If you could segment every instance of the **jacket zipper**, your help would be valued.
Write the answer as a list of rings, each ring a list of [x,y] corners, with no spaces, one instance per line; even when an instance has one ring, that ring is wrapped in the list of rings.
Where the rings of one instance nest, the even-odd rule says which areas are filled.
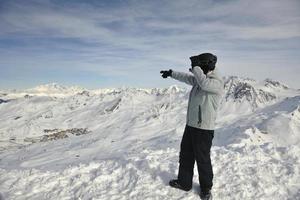
[[[199,104],[198,113],[198,125],[201,125],[202,120],[201,111],[201,107]]]
[[[187,123],[188,123],[190,119],[189,114],[190,114],[189,111],[191,102],[191,98],[194,87],[193,87],[189,95],[188,106],[187,111],[188,109],[187,118]]]

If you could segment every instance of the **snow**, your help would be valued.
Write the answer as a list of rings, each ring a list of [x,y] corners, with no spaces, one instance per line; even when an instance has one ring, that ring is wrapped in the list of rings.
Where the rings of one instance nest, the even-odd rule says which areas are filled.
[[[95,90],[88,90],[84,88],[61,86],[57,83],[39,86],[22,91],[2,91],[0,109],[0,199],[111,199],[198,199],[199,186],[196,166],[192,192],[182,192],[168,186],[168,181],[177,176],[180,143],[185,124],[188,95],[190,88],[182,88],[175,85],[165,88],[103,88]],[[215,199],[300,199],[300,91],[290,88],[278,82],[267,79],[262,82],[240,77],[225,77],[229,84],[218,115],[216,129],[211,154],[214,173],[214,184],[212,192]],[[233,94],[246,83],[251,86],[251,93]],[[64,133],[64,139],[41,141],[46,136]],[[85,129],[87,133],[75,135],[76,131]],[[266,98],[265,94],[271,95],[276,98]]]

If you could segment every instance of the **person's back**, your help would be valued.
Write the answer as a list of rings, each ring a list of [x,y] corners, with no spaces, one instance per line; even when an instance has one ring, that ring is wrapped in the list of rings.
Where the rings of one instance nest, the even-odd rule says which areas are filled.
[[[209,53],[205,53],[190,58],[192,67],[190,70],[191,74],[171,70],[165,71],[161,71],[163,79],[169,76],[175,79],[186,83],[193,86],[189,96],[188,108],[186,120],[186,125],[181,143],[179,161],[180,165],[179,167],[178,178],[169,182],[170,186],[188,191],[192,188],[193,171],[195,159],[197,163],[201,191],[200,195],[201,199],[211,199],[211,190],[213,183],[213,174],[210,156],[210,150],[214,133],[215,123],[217,112],[224,90],[224,84],[222,79],[215,70],[215,65],[218,58],[214,55]]]

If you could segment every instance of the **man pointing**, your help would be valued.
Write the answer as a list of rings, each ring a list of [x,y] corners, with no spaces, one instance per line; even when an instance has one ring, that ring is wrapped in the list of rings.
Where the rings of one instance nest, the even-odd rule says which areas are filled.
[[[193,173],[195,160],[196,160],[199,177],[199,181],[201,190],[200,194],[200,198],[204,200],[208,200],[212,198],[211,191],[213,184],[213,172],[211,163],[210,152],[214,135],[215,122],[217,114],[217,110],[224,91],[224,83],[222,79],[215,70],[215,66],[217,61],[217,57],[210,53],[204,53],[199,55],[190,57],[191,63],[190,73],[186,73],[174,71],[171,69],[167,71],[161,71],[162,77],[166,78],[170,76],[174,79],[184,82],[192,86],[189,97],[185,129],[183,135],[180,148],[179,164],[178,178],[170,181],[168,185],[188,192],[192,187]]]

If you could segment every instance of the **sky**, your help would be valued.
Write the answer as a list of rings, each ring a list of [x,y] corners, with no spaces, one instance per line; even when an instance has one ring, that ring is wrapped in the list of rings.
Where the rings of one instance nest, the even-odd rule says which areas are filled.
[[[300,0],[294,0],[150,0],[22,0],[0,0],[0,89],[22,89],[53,82],[68,86],[77,85],[90,89],[120,87],[165,87],[179,83],[174,80],[161,78],[159,71],[171,69],[189,73],[190,61],[188,57],[206,52],[211,52],[218,56],[218,62],[216,67],[223,76],[233,75],[252,78],[260,81],[269,78],[282,82],[294,88],[300,88]]]

